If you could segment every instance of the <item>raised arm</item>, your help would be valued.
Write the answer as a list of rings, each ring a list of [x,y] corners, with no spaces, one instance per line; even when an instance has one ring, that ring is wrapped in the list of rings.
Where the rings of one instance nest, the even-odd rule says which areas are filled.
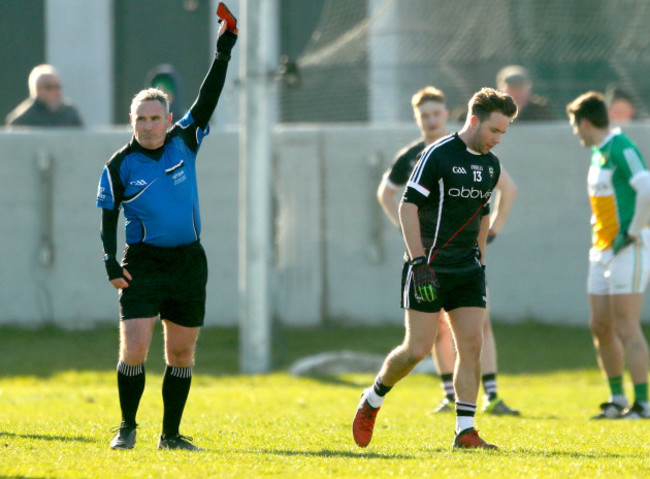
[[[196,100],[190,109],[193,118],[196,123],[201,129],[205,129],[216,107],[225,83],[227,68],[233,46],[235,45],[237,39],[237,35],[226,28],[226,23],[222,22],[217,42],[215,57],[207,74],[202,83]]]

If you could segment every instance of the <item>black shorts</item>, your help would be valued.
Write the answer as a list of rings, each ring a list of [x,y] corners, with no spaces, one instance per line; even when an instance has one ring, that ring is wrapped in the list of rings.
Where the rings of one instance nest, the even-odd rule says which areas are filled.
[[[411,309],[417,311],[435,313],[444,308],[446,312],[461,307],[486,307],[486,286],[484,270],[480,267],[467,272],[436,273],[439,284],[436,299],[432,302],[417,302],[410,278],[410,265],[405,261],[402,271],[402,290],[400,306],[404,309]]]
[[[161,318],[186,327],[198,327],[204,324],[207,278],[208,274],[206,254],[198,241],[192,244],[171,248],[156,247],[140,243],[126,246],[122,264],[132,277],[128,288],[119,291],[120,313],[122,320],[160,316]]]

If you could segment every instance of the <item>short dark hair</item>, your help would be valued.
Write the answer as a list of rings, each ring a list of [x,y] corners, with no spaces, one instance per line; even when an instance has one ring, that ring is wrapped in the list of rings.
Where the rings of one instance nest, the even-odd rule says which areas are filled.
[[[488,87],[484,87],[479,91],[474,94],[468,103],[468,111],[470,115],[478,117],[481,122],[487,119],[493,112],[497,111],[501,113],[512,120],[516,117],[518,110],[516,105],[511,96],[505,93]]]
[[[589,91],[579,96],[567,105],[566,109],[568,116],[574,118],[575,123],[579,124],[582,119],[588,120],[591,124],[597,128],[605,128],[609,126],[608,109],[602,93],[595,91]]]
[[[411,101],[412,107],[415,108],[428,101],[438,102],[444,104],[445,102],[445,96],[443,92],[439,89],[433,86],[427,86],[420,90],[413,95]]]

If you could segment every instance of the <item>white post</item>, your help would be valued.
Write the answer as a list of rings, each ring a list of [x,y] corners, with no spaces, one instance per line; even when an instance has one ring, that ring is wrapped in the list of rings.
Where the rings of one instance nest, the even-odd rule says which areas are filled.
[[[46,27],[46,62],[52,64],[61,74],[63,85],[63,94],[71,99],[73,103],[79,107],[83,122],[88,127],[112,125],[113,105],[113,66],[112,37],[113,21],[112,0],[95,0],[91,2],[84,0],[46,0],[45,5]]]
[[[398,47],[399,33],[397,27],[400,20],[398,2],[386,2],[386,0],[368,0],[368,15],[374,19],[370,24],[368,38],[369,64],[368,78],[369,100],[369,119],[371,123],[390,123],[397,120],[399,108],[399,78],[400,71],[396,66],[399,62],[399,51]]]
[[[240,368],[246,374],[269,372],[271,364],[271,325],[272,313],[269,290],[269,272],[271,264],[271,199],[272,177],[271,161],[272,155],[272,101],[269,68],[272,64],[273,44],[272,39],[273,23],[267,20],[274,17],[276,0],[241,0],[240,47],[241,56],[240,75],[242,83],[240,121],[240,151],[239,234]]]

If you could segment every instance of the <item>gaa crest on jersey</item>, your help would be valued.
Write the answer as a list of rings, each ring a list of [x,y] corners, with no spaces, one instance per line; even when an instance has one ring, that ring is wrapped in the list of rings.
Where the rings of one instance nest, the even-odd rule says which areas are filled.
[[[490,177],[493,178],[494,176],[494,168],[490,166],[488,169]]]

